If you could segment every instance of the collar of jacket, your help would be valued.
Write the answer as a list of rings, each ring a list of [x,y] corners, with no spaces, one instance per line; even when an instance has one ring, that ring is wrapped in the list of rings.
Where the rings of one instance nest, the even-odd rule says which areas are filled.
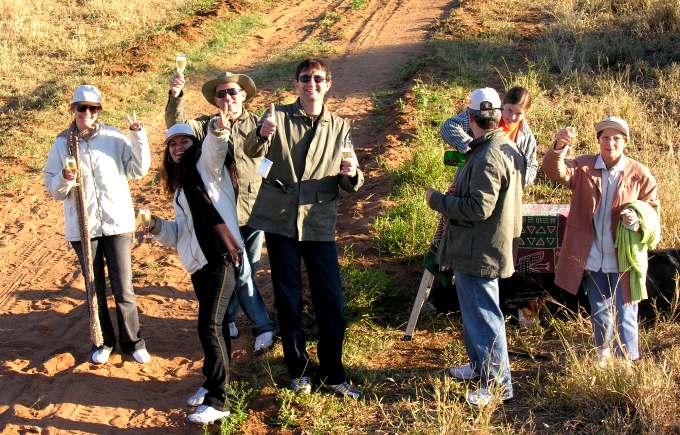
[[[295,103],[295,109],[292,114],[293,117],[304,117],[314,119],[314,118],[306,113],[302,107],[299,97]],[[325,123],[330,121],[330,113],[327,109],[324,103],[321,114],[319,115],[318,120]]]
[[[504,133],[502,127],[497,129],[488,131],[482,136],[475,139],[467,145],[470,147],[470,150],[474,150],[478,146],[498,136],[499,135]]]

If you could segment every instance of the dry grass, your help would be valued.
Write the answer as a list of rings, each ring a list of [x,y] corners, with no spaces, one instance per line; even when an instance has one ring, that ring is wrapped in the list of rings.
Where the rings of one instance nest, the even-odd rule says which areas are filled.
[[[89,76],[104,68],[104,63],[117,60],[110,55],[119,55],[122,49],[132,46],[144,36],[158,30],[162,25],[174,22],[198,8],[210,3],[205,0],[96,0],[88,1],[6,0],[0,13],[0,31],[3,35],[3,42],[0,46],[0,77],[4,77],[2,84],[2,98],[20,97],[34,92],[45,83],[61,82],[65,86],[72,80],[80,80],[83,75]]]

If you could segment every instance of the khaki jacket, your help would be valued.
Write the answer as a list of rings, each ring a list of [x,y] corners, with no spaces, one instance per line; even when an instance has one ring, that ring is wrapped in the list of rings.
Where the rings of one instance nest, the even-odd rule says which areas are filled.
[[[349,124],[342,118],[333,114],[324,106],[315,131],[310,117],[305,114],[298,102],[292,104],[276,106],[277,129],[269,140],[261,139],[254,130],[248,137],[244,147],[246,154],[252,157],[265,156],[274,163],[259,192],[248,224],[254,228],[281,235],[301,241],[334,241],[340,188],[348,192],[357,192],[364,182],[363,173],[357,168],[357,176],[352,179],[339,174],[342,159],[341,148],[352,147]],[[306,140],[310,140],[302,177],[298,180],[291,151],[292,147]]]
[[[512,141],[507,138],[502,130],[498,129],[472,141],[465,165],[459,169],[455,177],[453,194],[433,193],[428,205],[448,218],[448,223],[438,251],[438,264],[444,269],[459,271],[470,275],[488,278],[505,278],[514,274],[514,258],[522,227],[521,207],[524,160]]]
[[[601,198],[601,170],[593,169],[598,155],[584,155],[571,159],[565,159],[566,152],[557,152],[551,148],[545,154],[542,167],[547,177],[571,189],[572,193],[565,235],[556,267],[555,284],[573,294],[577,293],[580,287],[590,250],[595,238],[595,231],[593,225],[593,217]],[[657,183],[647,167],[632,159],[624,156],[624,169],[618,177],[612,210],[612,222],[613,240],[616,239],[617,220],[622,209],[628,204],[636,200],[641,200],[648,203],[659,213],[659,201],[657,195]],[[622,281],[624,298],[626,302],[630,301],[630,281],[627,276]]]
[[[244,153],[243,148],[247,135],[257,127],[260,118],[244,109],[242,114],[235,122],[232,128],[231,137],[229,144],[229,154],[235,159],[238,172],[238,184],[239,188],[237,204],[237,211],[239,226],[246,225],[248,221],[262,182],[262,177],[257,173],[263,157],[251,158]],[[190,125],[199,140],[203,141],[206,136],[209,124],[217,115],[204,115],[193,120],[187,120],[182,103],[182,94],[178,97],[169,96],[165,111],[166,127],[170,127],[176,123],[186,123]]]

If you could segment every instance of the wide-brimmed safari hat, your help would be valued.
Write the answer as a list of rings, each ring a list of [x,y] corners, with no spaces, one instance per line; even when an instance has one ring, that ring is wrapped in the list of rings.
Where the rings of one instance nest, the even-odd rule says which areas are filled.
[[[219,84],[226,83],[237,83],[246,93],[246,102],[256,95],[257,91],[254,81],[247,75],[243,74],[235,74],[228,72],[222,72],[215,78],[205,83],[202,87],[202,93],[208,102],[213,105],[216,105],[214,100],[216,93],[215,89]]]
[[[602,121],[594,124],[597,133],[598,133],[605,129],[609,128],[613,129],[622,133],[627,137],[629,137],[629,128],[628,123],[624,120],[615,116],[610,116],[605,117]]]
[[[101,93],[95,86],[91,85],[81,85],[75,89],[71,99],[71,104],[82,103],[88,103],[93,105],[102,106],[102,97]]]
[[[196,136],[191,126],[185,123],[178,123],[169,128],[165,133],[165,138],[164,142],[165,146],[173,137],[180,135],[188,136],[196,139]]]

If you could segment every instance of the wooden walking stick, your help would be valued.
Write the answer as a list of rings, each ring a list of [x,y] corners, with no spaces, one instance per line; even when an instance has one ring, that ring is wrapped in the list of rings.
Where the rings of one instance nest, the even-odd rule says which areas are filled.
[[[69,130],[68,145],[70,155],[74,157],[76,161],[76,177],[77,185],[74,187],[79,223],[81,247],[84,266],[83,271],[89,310],[89,327],[90,337],[95,346],[99,347],[104,344],[103,335],[98,314],[98,304],[94,282],[93,269],[93,263],[89,233],[88,218],[86,208],[86,199],[83,180],[78,142],[77,128],[72,128]]]

